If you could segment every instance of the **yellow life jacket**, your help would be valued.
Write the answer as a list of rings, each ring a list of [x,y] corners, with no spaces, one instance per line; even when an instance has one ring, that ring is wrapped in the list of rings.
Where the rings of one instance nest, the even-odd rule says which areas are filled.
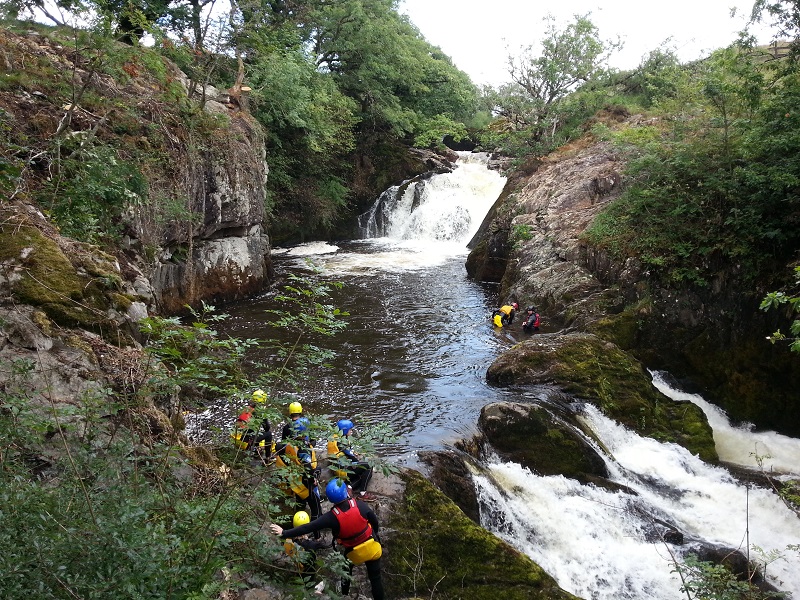
[[[334,434],[331,440],[328,441],[327,448],[327,453],[330,469],[338,478],[345,479],[347,478],[347,472],[341,469],[340,464],[338,460],[345,456],[344,452],[338,447],[338,435]]]
[[[515,309],[510,305],[504,305],[498,310],[508,316],[510,316],[511,312]]]
[[[370,539],[362,543],[347,551],[345,555],[347,559],[355,565],[359,565],[369,561],[376,560],[380,558],[382,554],[382,546],[373,538]]]
[[[276,454],[276,463],[278,467],[286,467],[292,463],[304,470],[305,466],[298,457],[298,447],[287,443],[282,454]],[[302,474],[293,469],[289,476],[287,485],[283,487],[284,491],[291,491],[304,500],[309,496],[310,491],[302,482]],[[310,448],[312,468],[316,469],[317,465],[317,460],[315,450]]]

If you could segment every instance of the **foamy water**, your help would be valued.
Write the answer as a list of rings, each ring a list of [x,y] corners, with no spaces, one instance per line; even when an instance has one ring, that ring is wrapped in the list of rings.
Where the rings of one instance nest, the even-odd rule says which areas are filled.
[[[607,463],[612,480],[635,490],[635,495],[608,491],[562,477],[541,477],[514,463],[490,463],[487,474],[475,476],[482,507],[483,524],[529,556],[556,579],[561,587],[583,598],[610,600],[617,598],[671,600],[686,598],[674,569],[674,559],[681,559],[690,547],[651,541],[652,518],[671,523],[687,536],[687,542],[700,541],[741,550],[757,562],[760,556],[753,545],[779,557],[767,567],[767,578],[782,591],[800,594],[800,554],[789,546],[800,543],[800,520],[772,490],[740,484],[725,468],[709,465],[676,444],[666,444],[640,436],[602,415],[594,406],[587,406],[582,418],[610,452]],[[727,447],[726,460],[741,457],[744,464],[753,464],[748,451],[756,444],[770,444],[777,434],[753,434],[730,426],[726,419],[715,419],[711,426],[722,431],[734,430],[736,435],[721,435]],[[797,440],[786,438],[779,444],[771,444],[772,461],[797,476],[799,464],[794,461]],[[670,397],[687,398],[658,379],[658,387],[669,392]]]

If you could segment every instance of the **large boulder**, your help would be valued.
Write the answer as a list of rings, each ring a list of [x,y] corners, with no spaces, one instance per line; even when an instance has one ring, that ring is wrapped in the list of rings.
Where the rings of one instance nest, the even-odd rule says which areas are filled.
[[[389,531],[386,537],[386,564],[384,569],[388,598],[417,597],[466,598],[473,600],[493,600],[500,598],[511,600],[564,599],[576,598],[559,587],[553,578],[527,557],[473,522],[446,496],[417,471],[406,470],[402,473],[403,491],[392,507],[388,520],[384,521]]]
[[[640,434],[660,440],[678,443],[706,461],[718,461],[711,429],[702,410],[690,402],[680,403],[672,401],[655,389],[647,372],[640,363],[612,343],[590,334],[568,334],[542,334],[514,346],[497,357],[487,371],[487,381],[497,385],[554,384],[577,399],[595,404],[607,415]]]
[[[534,404],[503,402],[484,406],[479,417],[479,427],[494,450],[504,459],[518,463],[542,475],[561,475],[587,482],[597,477],[605,478],[609,474],[603,459],[577,430],[545,407]]]

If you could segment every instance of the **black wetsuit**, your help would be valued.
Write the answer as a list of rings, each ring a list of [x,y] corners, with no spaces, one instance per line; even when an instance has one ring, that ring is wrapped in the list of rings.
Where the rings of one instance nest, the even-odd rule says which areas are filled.
[[[332,511],[328,511],[319,518],[299,527],[283,530],[281,538],[291,538],[311,533],[318,532],[323,529],[330,529],[335,539],[339,536],[340,530],[339,521]],[[381,576],[380,559],[365,562],[374,600],[385,600],[385,595]],[[374,512],[367,504],[360,500],[356,500],[356,506],[361,514],[371,525],[374,539],[379,542],[379,525],[377,517]],[[342,595],[348,595],[350,586],[350,577],[342,580]],[[341,509],[347,507],[347,500],[335,505]],[[349,563],[351,574],[353,564]]]

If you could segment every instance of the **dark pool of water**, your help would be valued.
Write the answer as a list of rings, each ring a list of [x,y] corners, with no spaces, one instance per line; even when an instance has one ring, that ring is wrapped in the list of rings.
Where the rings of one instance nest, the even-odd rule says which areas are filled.
[[[331,301],[337,307],[349,313],[346,330],[322,342],[337,352],[330,368],[320,369],[315,379],[307,381],[299,397],[310,414],[327,415],[333,421],[358,415],[372,422],[389,423],[399,440],[383,449],[387,455],[412,460],[418,449],[440,449],[474,433],[481,407],[491,402],[518,397],[521,393],[491,387],[485,381],[486,370],[498,353],[529,336],[521,331],[521,321],[500,330],[491,327],[489,316],[497,304],[496,289],[467,280],[463,256],[447,259],[443,264],[406,270],[385,271],[372,267],[360,268],[349,252],[368,252],[362,246],[346,246],[341,250],[356,264],[348,272],[324,277],[343,283],[342,289],[333,290]],[[242,338],[273,336],[275,331],[265,326],[266,310],[274,305],[274,292],[261,297],[227,306],[224,311],[231,316],[218,328],[228,334]],[[292,260],[276,257],[276,266],[279,273],[289,271],[309,275]]]

